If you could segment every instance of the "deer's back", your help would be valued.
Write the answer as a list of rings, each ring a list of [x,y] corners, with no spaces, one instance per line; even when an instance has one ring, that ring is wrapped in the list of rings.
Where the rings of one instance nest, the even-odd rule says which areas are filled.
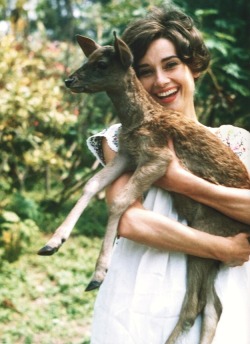
[[[136,164],[150,158],[150,155],[159,154],[159,148],[166,147],[168,139],[172,138],[177,156],[186,168],[196,175],[213,183],[233,187],[250,189],[250,182],[248,173],[245,167],[236,154],[211,132],[207,128],[192,120],[183,117],[178,113],[169,110],[158,113],[150,120],[146,121],[139,127],[128,133],[121,133],[120,144],[133,158]]]

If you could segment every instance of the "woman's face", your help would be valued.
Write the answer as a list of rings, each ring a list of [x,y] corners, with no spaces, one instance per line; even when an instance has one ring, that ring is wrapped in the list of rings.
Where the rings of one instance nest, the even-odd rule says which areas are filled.
[[[139,61],[137,73],[142,84],[146,90],[157,102],[165,107],[173,109],[181,112],[185,115],[192,118],[196,118],[193,99],[195,89],[194,78],[198,76],[198,74],[193,74],[186,64],[185,64],[178,58],[175,47],[172,42],[164,38],[160,38],[152,42],[143,58]]]

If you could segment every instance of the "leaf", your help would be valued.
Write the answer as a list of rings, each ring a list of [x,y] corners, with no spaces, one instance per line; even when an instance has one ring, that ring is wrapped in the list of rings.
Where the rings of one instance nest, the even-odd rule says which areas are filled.
[[[234,42],[236,41],[235,37],[232,36],[228,34],[226,34],[222,32],[215,32],[215,34],[214,32],[215,36],[222,40],[231,41],[229,42]]]
[[[230,82],[230,87],[234,90],[236,91],[244,97],[249,97],[250,95],[250,91],[248,87],[246,87],[243,85],[237,82]]]
[[[218,10],[216,9],[199,9],[195,10],[194,14],[196,15],[194,16],[201,17],[207,16],[211,15],[215,15],[218,14]]]
[[[230,47],[229,46],[227,43],[220,41],[217,40],[213,38],[208,38],[205,40],[206,46],[207,44],[208,49],[212,50],[216,50],[220,52],[223,56],[227,57],[229,54]]]
[[[20,220],[19,216],[15,213],[11,211],[3,211],[1,215],[2,218],[7,222],[16,223],[20,221]]]
[[[246,77],[242,72],[241,68],[237,64],[233,63],[231,63],[224,65],[222,68],[227,74],[232,76],[238,79],[246,79]]]

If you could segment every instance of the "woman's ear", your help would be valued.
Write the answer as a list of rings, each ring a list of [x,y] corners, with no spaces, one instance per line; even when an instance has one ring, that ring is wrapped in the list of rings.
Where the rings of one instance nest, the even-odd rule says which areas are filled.
[[[200,77],[201,73],[202,72],[192,72],[193,77],[195,81]]]

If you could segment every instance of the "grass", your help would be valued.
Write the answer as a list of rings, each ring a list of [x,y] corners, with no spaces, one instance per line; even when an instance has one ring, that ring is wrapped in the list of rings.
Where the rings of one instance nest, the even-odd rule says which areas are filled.
[[[0,272],[0,344],[89,344],[91,321],[96,292],[84,292],[92,274],[97,256],[100,248],[100,238],[88,238],[84,236],[72,236],[53,257],[43,257],[36,255],[36,251],[43,246],[48,238],[43,236],[39,233],[28,250],[21,255],[18,261],[11,263],[1,261]]]

